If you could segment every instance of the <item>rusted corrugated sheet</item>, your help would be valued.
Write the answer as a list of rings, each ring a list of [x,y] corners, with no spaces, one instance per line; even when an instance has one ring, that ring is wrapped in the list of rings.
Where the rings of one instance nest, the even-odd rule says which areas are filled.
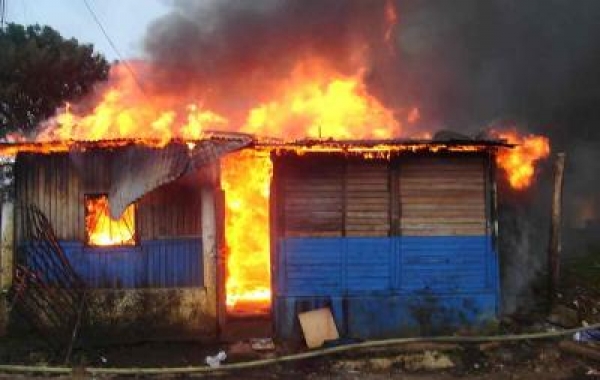
[[[181,176],[188,166],[188,150],[185,145],[175,144],[170,144],[160,149],[141,146],[133,146],[121,149],[116,152],[112,162],[112,178],[109,193],[109,201],[111,216],[117,220],[127,206],[150,191]]]
[[[154,148],[137,145],[107,149],[95,149],[49,154],[20,153],[16,161],[16,196],[18,201],[35,204],[50,220],[60,240],[83,241],[85,236],[84,208],[84,197],[88,194],[111,194],[120,209],[143,197],[138,206],[138,231],[142,239],[149,239],[200,235],[200,193],[197,185],[214,176],[214,166],[209,164],[225,152],[248,144],[252,140],[241,137],[233,139],[214,139],[198,145],[191,149],[184,143],[177,143],[161,148]]]
[[[162,185],[172,181],[191,171],[196,170],[216,160],[221,156],[229,152],[245,147],[252,142],[252,137],[241,135],[235,138],[205,140],[198,142],[191,148],[187,144],[172,143],[161,149],[141,146],[132,146],[120,149],[116,154],[112,164],[112,176],[109,194],[110,213],[113,218],[118,218],[128,205],[140,198],[145,194]]]

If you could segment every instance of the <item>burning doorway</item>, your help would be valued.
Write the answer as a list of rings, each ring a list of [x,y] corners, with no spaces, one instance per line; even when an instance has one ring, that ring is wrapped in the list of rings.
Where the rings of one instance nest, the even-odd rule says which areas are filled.
[[[225,193],[225,239],[227,248],[225,276],[225,294],[227,315],[246,316],[269,315],[271,307],[270,239],[269,222],[269,196],[272,173],[272,164],[268,153],[251,150],[245,150],[225,157],[222,162],[222,186]]]

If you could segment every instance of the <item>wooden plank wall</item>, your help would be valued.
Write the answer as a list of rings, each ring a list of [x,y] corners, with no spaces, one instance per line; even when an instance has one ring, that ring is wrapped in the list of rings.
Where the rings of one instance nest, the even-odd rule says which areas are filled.
[[[75,154],[68,153],[47,155],[19,154],[15,166],[16,186],[16,199],[22,202],[36,204],[49,219],[59,239],[71,241],[85,241],[84,212],[84,195],[89,194],[108,193],[110,186],[110,172],[112,153],[104,149]],[[183,236],[189,237],[201,235],[200,212],[200,197],[199,186],[194,186],[193,178],[187,177],[155,190],[141,199],[138,203],[136,218],[137,227],[142,239],[152,239]]]
[[[390,232],[390,197],[389,174],[389,166],[387,162],[375,161],[357,161],[349,162],[346,168],[346,183],[345,228],[346,236],[388,236]]]
[[[284,157],[276,160],[275,178],[277,191],[278,225],[280,236],[292,237],[327,236],[370,237],[399,235],[408,236],[466,236],[486,234],[486,158],[482,156],[457,156],[440,155],[436,156],[405,156],[391,162],[386,161],[351,159],[328,157]]]
[[[276,163],[276,179],[279,183],[277,197],[283,224],[282,228],[284,236],[292,237],[311,236],[388,236],[390,231],[389,203],[390,199],[388,162],[375,161],[348,161],[341,158],[304,157],[300,160],[286,159]]]
[[[343,187],[344,161],[324,157],[320,159],[306,158],[306,159],[289,162],[285,162],[277,171],[280,177],[280,184],[278,192],[278,198],[283,209],[283,227],[285,236],[343,236]]]
[[[486,231],[485,159],[481,157],[421,157],[400,161],[399,174],[400,234],[407,236],[453,236],[484,235]]]

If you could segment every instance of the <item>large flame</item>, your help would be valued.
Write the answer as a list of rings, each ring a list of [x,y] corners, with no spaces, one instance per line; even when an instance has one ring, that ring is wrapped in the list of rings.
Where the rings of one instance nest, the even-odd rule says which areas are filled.
[[[131,205],[127,207],[120,218],[117,221],[110,216],[109,209],[108,199],[106,195],[90,196],[85,198],[85,223],[87,239],[87,244],[94,246],[135,245],[135,206]]]
[[[495,131],[494,134],[512,144],[516,144],[515,148],[501,150],[496,156],[498,166],[506,172],[509,183],[514,189],[521,190],[530,186],[534,178],[535,172],[535,165],[538,161],[548,157],[550,153],[550,148],[549,139],[543,136],[529,135],[521,135],[515,130],[507,131]]]
[[[76,110],[69,104],[53,118],[37,137],[38,141],[94,140],[129,138],[151,141],[157,145],[164,145],[173,138],[188,139],[201,139],[205,129],[218,129],[226,127],[228,122],[226,118],[204,107],[202,103],[188,99],[178,94],[167,94],[160,92],[149,93],[133,78],[126,65],[118,63],[112,66],[109,81],[102,90],[96,103],[91,110],[82,105]],[[152,70],[152,66],[138,62],[127,63],[141,72]]]
[[[360,69],[355,74],[350,76],[337,73],[323,61],[318,59],[309,59],[297,65],[288,78],[275,91],[275,96],[266,102],[250,109],[243,131],[253,133],[288,138],[300,138],[304,137],[363,138],[367,137],[386,138],[400,135],[401,129],[392,112],[383,106],[374,96],[370,95],[363,80],[364,71]]]
[[[229,311],[255,312],[268,311],[271,299],[270,282],[269,207],[269,192],[272,167],[268,153],[251,150],[246,150],[239,153],[227,156],[222,162],[222,185],[226,195],[226,216],[225,221],[227,249],[226,304]]]

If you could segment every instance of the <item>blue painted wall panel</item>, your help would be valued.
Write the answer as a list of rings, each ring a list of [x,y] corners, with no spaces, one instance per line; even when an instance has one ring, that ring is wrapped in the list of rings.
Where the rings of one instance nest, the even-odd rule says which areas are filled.
[[[201,239],[172,239],[143,241],[139,246],[131,247],[86,247],[81,242],[64,241],[60,243],[67,257],[76,271],[86,282],[89,287],[96,288],[157,288],[180,287],[194,287],[203,285],[202,251]]]
[[[497,316],[499,299],[498,260],[488,236],[418,237],[402,237],[384,238],[285,238],[280,240],[277,280],[279,285],[274,305],[277,334],[284,338],[299,337],[298,312],[326,305],[332,308],[338,329],[353,337],[368,338],[403,335],[410,333],[425,334],[438,332],[453,326],[482,323]]]
[[[369,293],[390,291],[393,287],[392,280],[393,273],[392,272],[392,249],[393,243],[391,239],[371,238],[346,238],[343,242],[346,246],[346,275],[347,279],[345,288],[347,293]]]
[[[281,251],[290,253],[280,257],[280,268],[282,279],[279,283],[279,291],[284,294],[295,295],[320,295],[339,294],[342,290],[342,242],[338,239],[324,239],[320,241],[308,240],[301,238],[290,238],[282,241]]]

